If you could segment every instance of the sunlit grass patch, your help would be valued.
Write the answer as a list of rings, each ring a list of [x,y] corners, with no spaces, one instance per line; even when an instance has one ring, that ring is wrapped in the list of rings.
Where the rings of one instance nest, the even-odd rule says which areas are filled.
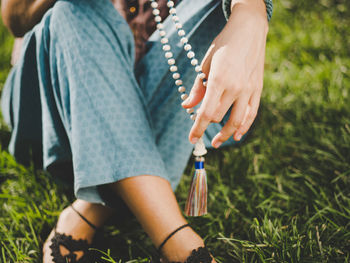
[[[212,151],[208,155],[206,168],[208,173],[209,189],[209,213],[206,217],[189,219],[193,228],[200,233],[218,262],[350,262],[350,48],[350,34],[348,25],[350,21],[350,2],[343,0],[332,1],[328,0],[314,2],[281,0],[275,3],[275,13],[271,22],[267,50],[264,89],[259,116],[246,141],[234,148]],[[41,247],[62,209],[69,204],[73,196],[52,181],[48,174],[18,165],[4,149],[0,155],[0,262],[41,262]],[[120,223],[118,214],[103,231],[104,241],[101,245],[101,262],[146,262],[147,258],[156,257],[156,251],[135,219]],[[9,52],[12,40],[3,28],[0,32],[1,41],[0,76],[1,86],[9,69]],[[190,163],[176,194],[183,208],[193,171]],[[8,140],[9,133],[5,127],[0,126],[0,139],[4,146]]]

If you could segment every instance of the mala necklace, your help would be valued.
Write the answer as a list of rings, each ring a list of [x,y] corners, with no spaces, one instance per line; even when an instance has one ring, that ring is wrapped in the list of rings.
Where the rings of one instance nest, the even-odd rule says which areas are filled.
[[[193,153],[195,157],[195,174],[194,174],[185,207],[185,214],[188,216],[199,216],[207,214],[207,185],[206,172],[204,168],[204,156],[207,152],[202,138],[201,137],[195,145]],[[158,31],[161,38],[162,48],[165,53],[165,57],[168,63],[170,71],[180,94],[182,100],[187,99],[186,89],[183,85],[183,82],[176,66],[176,62],[171,51],[171,46],[164,30],[164,26],[160,14],[156,0],[149,0],[153,11],[154,19],[157,24]],[[187,52],[187,56],[191,64],[205,87],[207,83],[206,75],[203,73],[198,61],[195,57],[195,53],[193,51],[179,18],[177,15],[174,1],[168,0],[167,5],[169,9],[169,13],[171,16],[177,30],[178,35],[185,51]],[[193,121],[197,118],[193,108],[191,108],[186,110],[190,117]]]

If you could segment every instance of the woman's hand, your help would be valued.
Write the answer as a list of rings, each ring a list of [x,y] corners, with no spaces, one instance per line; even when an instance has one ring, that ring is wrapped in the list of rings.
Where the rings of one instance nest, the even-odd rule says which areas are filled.
[[[263,84],[263,76],[266,40],[268,29],[268,24],[266,14],[266,8],[263,0],[242,0],[240,1],[232,1],[232,12],[228,22],[221,33],[216,37],[202,62],[202,70],[208,77],[207,87],[204,87],[201,80],[197,77],[188,99],[183,102],[182,107],[189,108],[193,107],[202,101],[201,105],[197,112],[197,116],[189,135],[189,139],[193,144],[202,136],[208,125],[212,122],[220,122],[233,104],[229,119],[223,128],[212,140],[212,145],[217,148],[233,134],[235,140],[240,140],[242,135],[246,133],[252,124],[256,116],[258,110]]]

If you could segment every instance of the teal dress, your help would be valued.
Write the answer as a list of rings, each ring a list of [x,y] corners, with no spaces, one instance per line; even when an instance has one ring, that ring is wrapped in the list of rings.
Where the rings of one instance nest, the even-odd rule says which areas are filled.
[[[134,42],[133,35],[127,23],[115,9],[109,0],[63,0],[57,2],[45,15],[40,23],[31,31],[25,35],[21,57],[10,73],[2,93],[2,112],[6,121],[13,130],[8,150],[21,162],[26,163],[33,159],[56,176],[64,179],[72,173],[74,184],[74,190],[77,198],[96,203],[103,203],[99,190],[99,186],[115,182],[133,176],[148,174],[162,177],[169,181],[174,190],[178,184],[191,153],[193,147],[187,139],[192,123],[185,111],[181,106],[181,101],[167,64],[157,31],[152,35],[147,44],[147,54],[134,66]],[[184,0],[177,6],[178,14],[198,59],[202,59],[211,42],[226,23],[221,6],[221,1],[211,0]],[[196,75],[182,47],[171,19],[167,19],[164,23],[180,73],[186,87],[190,89]],[[208,147],[212,138],[222,127],[224,121],[219,124],[211,124],[203,136]],[[231,138],[225,145],[231,145],[235,143]]]

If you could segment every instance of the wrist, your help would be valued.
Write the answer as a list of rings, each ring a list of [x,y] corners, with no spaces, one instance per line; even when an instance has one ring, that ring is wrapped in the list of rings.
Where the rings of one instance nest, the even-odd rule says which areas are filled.
[[[230,4],[231,14],[232,12],[234,7],[238,4],[242,4],[250,7],[260,11],[266,13],[266,8],[265,4],[263,0],[231,0],[231,6]]]
[[[232,5],[231,14],[229,18],[228,23],[233,20],[240,23],[241,25],[246,24],[250,24],[255,27],[258,25],[260,27],[266,28],[266,34],[268,30],[268,22],[266,10],[263,0],[232,0],[233,4]]]
[[[265,15],[263,16],[267,17],[267,21],[271,21],[270,20],[272,16],[273,8],[273,0],[222,0],[222,3],[224,14],[227,20],[228,20],[235,6],[240,5],[245,5],[260,11],[259,13]]]

